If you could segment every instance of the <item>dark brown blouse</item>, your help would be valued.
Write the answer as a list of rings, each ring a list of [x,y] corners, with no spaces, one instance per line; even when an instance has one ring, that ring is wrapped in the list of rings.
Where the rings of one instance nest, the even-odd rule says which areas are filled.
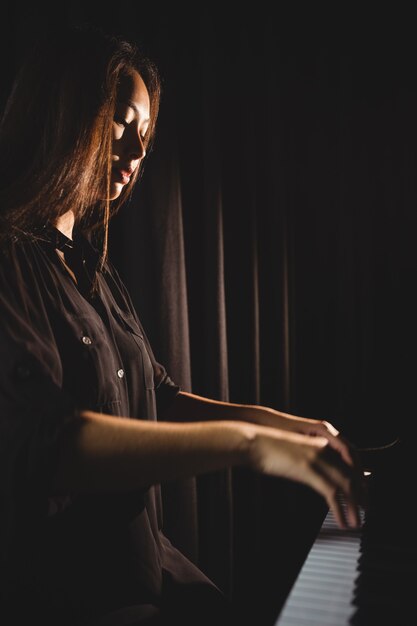
[[[99,494],[53,493],[51,486],[61,443],[70,429],[78,427],[78,410],[85,409],[136,419],[156,420],[158,411],[174,399],[179,389],[155,358],[127,291],[114,267],[109,261],[98,275],[98,289],[92,294],[91,282],[98,266],[98,253],[85,236],[75,233],[73,241],[54,228],[47,227],[32,235],[9,241],[0,252],[0,487],[0,538],[2,611],[16,616],[29,614],[34,624],[38,615],[42,624],[90,624],[99,615],[127,607],[141,615],[140,605],[160,606],[166,580],[210,585],[210,581],[184,556],[172,546],[162,531],[161,499],[158,485],[136,492]],[[69,264],[76,268],[78,283],[74,281],[57,253],[57,249],[63,251]],[[105,624],[139,623],[116,617]]]

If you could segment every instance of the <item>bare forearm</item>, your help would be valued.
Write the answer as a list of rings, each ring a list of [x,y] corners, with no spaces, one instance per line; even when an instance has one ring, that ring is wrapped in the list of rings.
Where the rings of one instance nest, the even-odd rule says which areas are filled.
[[[266,406],[258,405],[239,404],[214,400],[186,392],[180,392],[165,415],[165,419],[181,421],[204,420],[211,421],[215,420],[230,421],[235,420],[259,426],[264,426],[292,433],[299,433],[312,436],[321,436],[326,438],[332,447],[336,449],[348,463],[352,463],[354,452],[349,443],[339,436],[339,432],[329,421],[301,417],[276,410]]]
[[[221,469],[245,463],[251,433],[244,423],[230,423],[219,421],[208,423],[199,422],[178,424],[165,422],[151,422],[114,417],[87,411],[82,414],[81,426],[65,443],[55,483],[57,491],[94,491],[139,489],[157,483]]]
[[[305,419],[275,410],[271,408],[257,405],[241,404],[219,401],[203,397],[186,392],[180,392],[163,417],[175,421],[205,421],[220,420],[224,421],[235,420],[247,422],[260,425],[269,426],[286,430],[297,430],[297,423],[305,422]]]

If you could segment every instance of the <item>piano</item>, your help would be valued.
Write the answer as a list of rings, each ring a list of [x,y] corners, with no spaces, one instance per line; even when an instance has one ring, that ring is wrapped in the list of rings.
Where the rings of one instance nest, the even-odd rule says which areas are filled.
[[[363,463],[368,475],[369,501],[362,518],[362,526],[358,529],[345,531],[340,529],[329,511],[273,626],[411,626],[417,623],[417,534],[414,523],[414,495],[416,485],[412,483],[415,471],[412,467],[415,462],[403,441],[397,439],[384,446],[363,452]]]

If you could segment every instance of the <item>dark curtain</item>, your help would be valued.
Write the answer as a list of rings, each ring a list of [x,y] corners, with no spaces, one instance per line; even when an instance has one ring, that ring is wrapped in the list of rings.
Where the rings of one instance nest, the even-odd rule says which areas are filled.
[[[406,15],[323,15],[279,9],[274,14],[264,11],[219,12],[214,5],[192,9],[128,6],[128,14],[122,17],[100,9],[100,16],[74,2],[65,19],[89,19],[136,40],[160,67],[164,85],[157,139],[133,198],[112,221],[110,252],[129,288],[156,355],[183,389],[218,399],[263,404],[305,416],[329,419],[358,445],[382,445],[410,429],[414,418],[413,395],[415,342],[413,297],[416,218],[416,44]],[[325,512],[320,498],[301,486],[255,476],[243,468],[164,485],[166,533],[249,612],[259,615],[257,623],[272,624]],[[20,42],[31,34],[31,23],[17,22]]]

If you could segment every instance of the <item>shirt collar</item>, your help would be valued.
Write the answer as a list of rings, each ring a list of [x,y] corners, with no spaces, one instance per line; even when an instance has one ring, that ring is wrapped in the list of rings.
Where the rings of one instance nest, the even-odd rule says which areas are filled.
[[[89,240],[86,235],[74,228],[72,240],[50,223],[48,223],[40,229],[38,236],[47,246],[64,252],[69,249],[79,253],[88,265],[90,272],[94,272],[99,270],[100,253],[92,244]]]
[[[44,240],[54,248],[64,252],[67,247],[73,249],[75,246],[75,238],[71,239],[51,224],[48,224],[43,227],[42,233]]]

